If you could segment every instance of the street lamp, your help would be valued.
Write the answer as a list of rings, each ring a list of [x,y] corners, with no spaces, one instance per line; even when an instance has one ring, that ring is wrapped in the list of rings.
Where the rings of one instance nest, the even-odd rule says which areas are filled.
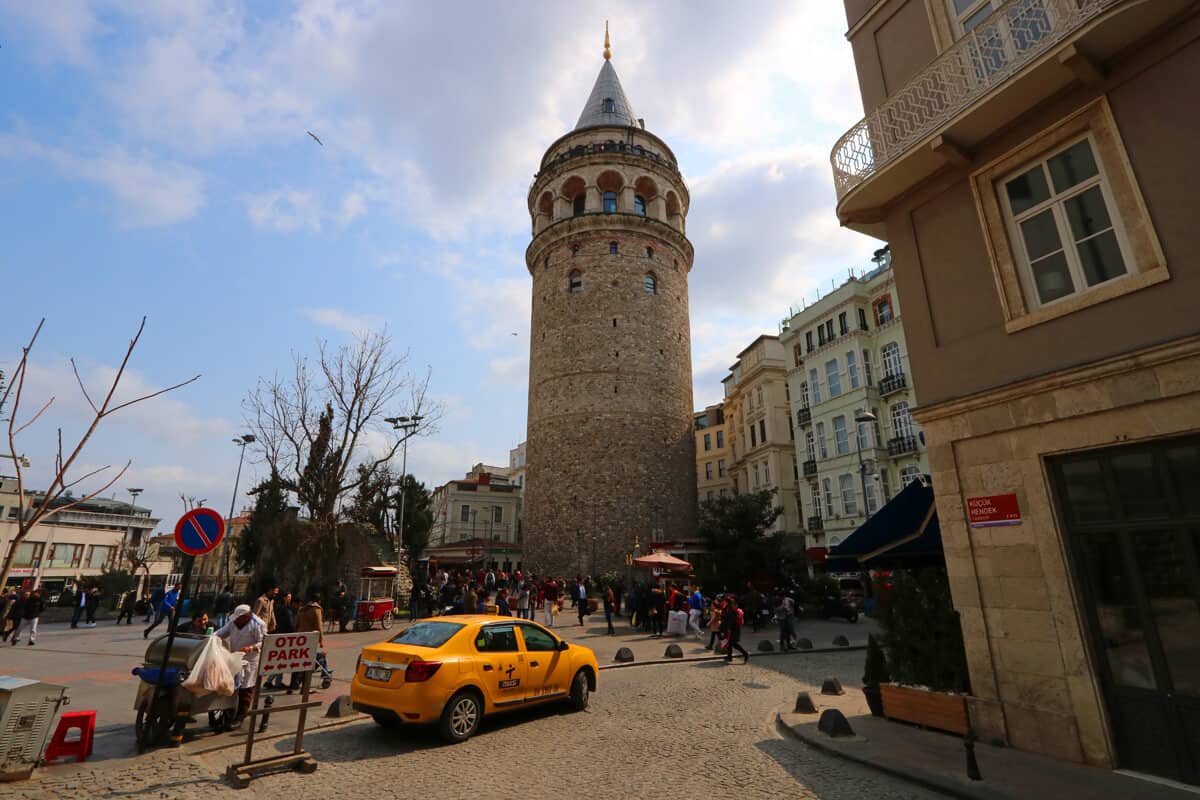
[[[862,425],[875,423],[878,419],[873,413],[865,409],[855,413],[857,447],[860,477],[863,495],[864,517],[869,517],[869,513],[866,486],[866,466],[862,456],[863,441],[864,439]]]
[[[233,490],[227,524],[232,525],[233,518],[240,480],[240,475],[244,459],[244,452],[247,445],[256,441],[256,437],[251,434],[245,434],[232,440],[232,442],[240,447],[239,463],[235,478],[235,485]],[[222,566],[221,570],[223,581],[222,587],[230,585],[231,579],[229,541],[229,532],[227,531],[222,543]]]
[[[404,542],[403,538],[405,522],[406,483],[407,475],[407,441],[419,429],[419,424],[423,417],[418,415],[387,418],[383,420],[392,425],[394,430],[403,432],[402,442],[402,473],[400,477],[400,485],[401,493],[399,513],[399,534],[396,549],[399,569],[400,550]]]

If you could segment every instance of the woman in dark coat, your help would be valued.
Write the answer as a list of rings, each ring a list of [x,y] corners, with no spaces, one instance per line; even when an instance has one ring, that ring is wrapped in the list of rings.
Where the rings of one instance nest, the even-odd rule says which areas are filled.
[[[731,595],[726,599],[726,605],[722,619],[722,633],[728,641],[725,660],[727,664],[732,661],[733,650],[737,649],[742,655],[744,664],[748,662],[749,654],[740,644],[740,635],[743,623],[742,614],[737,605],[736,598]]]

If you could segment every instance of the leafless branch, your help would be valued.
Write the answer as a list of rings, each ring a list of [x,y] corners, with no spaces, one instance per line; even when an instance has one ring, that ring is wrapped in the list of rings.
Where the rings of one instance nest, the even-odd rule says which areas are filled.
[[[69,359],[69,360],[81,391],[94,413],[100,413],[90,396],[81,378],[74,358]]]
[[[52,395],[35,414],[27,421],[14,431],[14,436],[18,435],[30,426],[51,406],[55,399]]]
[[[92,471],[75,480],[65,484],[64,489],[70,489],[87,479],[99,473],[111,468],[111,465],[105,465],[105,466]]]
[[[201,378],[201,374],[197,374],[189,379],[176,384],[142,396],[118,405],[103,412],[102,416],[108,416],[122,409],[135,404],[158,396],[190,384]]]

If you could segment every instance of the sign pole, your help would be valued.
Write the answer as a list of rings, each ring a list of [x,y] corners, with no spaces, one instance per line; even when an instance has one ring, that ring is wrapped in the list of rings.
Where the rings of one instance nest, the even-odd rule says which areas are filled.
[[[179,593],[170,619],[167,640],[159,670],[156,686],[150,709],[154,710],[164,693],[166,673],[173,645],[175,639],[184,598],[188,590],[195,557],[189,555],[185,562],[181,588]]]

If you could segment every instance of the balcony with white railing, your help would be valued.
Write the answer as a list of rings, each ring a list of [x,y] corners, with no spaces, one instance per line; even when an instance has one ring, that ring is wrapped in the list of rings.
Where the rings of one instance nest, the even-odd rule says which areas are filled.
[[[881,222],[880,209],[893,198],[947,164],[969,161],[970,148],[1042,101],[1076,81],[1087,83],[1102,80],[1104,60],[1187,9],[1190,0],[1010,0],[962,37],[839,139],[830,154],[841,222],[868,233]]]

